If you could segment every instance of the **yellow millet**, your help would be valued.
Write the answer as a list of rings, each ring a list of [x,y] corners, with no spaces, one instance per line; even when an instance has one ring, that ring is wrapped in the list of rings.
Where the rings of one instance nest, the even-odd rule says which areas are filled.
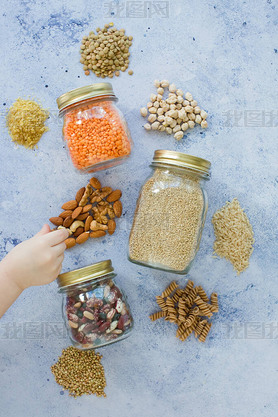
[[[48,127],[44,124],[49,115],[48,111],[44,109],[36,102],[31,100],[25,100],[18,98],[10,108],[6,118],[6,122],[10,136],[14,142],[27,148],[33,149],[36,146],[44,132],[49,131]]]

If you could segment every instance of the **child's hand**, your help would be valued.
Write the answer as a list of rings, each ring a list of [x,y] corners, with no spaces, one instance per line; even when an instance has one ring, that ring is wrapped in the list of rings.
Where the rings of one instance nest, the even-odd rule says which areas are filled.
[[[67,230],[63,229],[51,232],[48,225],[44,225],[40,232],[30,239],[21,243],[11,250],[7,256],[1,261],[5,273],[8,278],[13,281],[16,286],[21,290],[27,289],[27,287],[47,284],[56,279],[61,270],[64,257],[64,252],[66,248],[64,240],[68,238],[68,234]]]

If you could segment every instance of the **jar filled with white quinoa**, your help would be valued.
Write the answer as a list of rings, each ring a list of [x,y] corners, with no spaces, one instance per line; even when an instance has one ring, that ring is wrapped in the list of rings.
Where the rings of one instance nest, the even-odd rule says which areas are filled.
[[[138,200],[129,240],[129,260],[135,263],[176,273],[184,274],[188,272],[199,248],[202,231],[205,221],[208,203],[206,191],[204,189],[205,182],[210,178],[210,162],[197,157],[173,151],[163,150],[156,150],[154,156],[152,164],[153,172],[142,187]]]

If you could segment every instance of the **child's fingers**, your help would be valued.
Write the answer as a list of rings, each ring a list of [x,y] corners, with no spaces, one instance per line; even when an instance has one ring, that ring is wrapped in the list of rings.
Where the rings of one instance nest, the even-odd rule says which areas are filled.
[[[47,234],[48,235],[43,236],[44,241],[51,246],[54,246],[59,244],[68,238],[69,234],[69,232],[65,229],[59,229],[61,230],[56,230],[52,232]]]
[[[52,253],[53,253],[58,257],[63,254],[64,254],[64,252],[66,248],[66,244],[63,242],[60,243],[56,245],[51,248]]]
[[[37,237],[42,236],[50,232],[50,228],[48,224],[44,224],[42,228],[34,237]]]

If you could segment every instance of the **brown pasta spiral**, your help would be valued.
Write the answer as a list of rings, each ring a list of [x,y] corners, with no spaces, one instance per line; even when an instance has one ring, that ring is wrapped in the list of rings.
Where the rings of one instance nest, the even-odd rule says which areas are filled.
[[[180,336],[180,340],[183,341],[185,341],[188,337],[193,331],[194,330],[194,326],[192,326],[187,328],[186,328],[185,332]]]
[[[209,300],[209,299],[202,286],[197,286],[199,287],[196,287],[198,295],[203,299],[203,301],[207,302],[208,304]]]
[[[206,324],[208,323],[207,320],[200,320],[196,326],[195,329],[195,337],[200,336]]]
[[[162,318],[166,316],[166,312],[164,311],[160,311],[156,312],[150,315],[149,317],[151,320],[152,321],[156,321],[158,319]]]
[[[169,296],[177,287],[178,289],[178,286],[176,282],[174,281],[172,281],[169,286],[165,289],[166,290],[162,292],[161,297],[165,298]]]
[[[211,317],[213,315],[211,311],[210,306],[206,303],[198,296],[197,295],[194,301],[197,305],[201,311],[203,315],[208,316],[206,317]]]
[[[207,337],[209,332],[212,325],[212,323],[207,323],[204,327],[202,332],[199,337],[199,341],[201,342],[205,342],[205,341]]]
[[[194,303],[196,295],[197,297],[197,292],[196,288],[193,288],[187,295],[185,298],[183,295],[183,298],[185,301],[188,307],[191,307]]]
[[[160,296],[156,296],[156,301],[159,306],[162,310],[167,310],[166,302],[165,302],[164,298]]]
[[[212,293],[211,296],[211,305],[210,307],[212,312],[216,312],[215,313],[219,311],[218,298],[218,297],[217,293]]]
[[[183,292],[185,294],[183,295],[188,295],[189,292],[193,289],[194,285],[193,281],[189,280],[188,280],[187,284]]]

